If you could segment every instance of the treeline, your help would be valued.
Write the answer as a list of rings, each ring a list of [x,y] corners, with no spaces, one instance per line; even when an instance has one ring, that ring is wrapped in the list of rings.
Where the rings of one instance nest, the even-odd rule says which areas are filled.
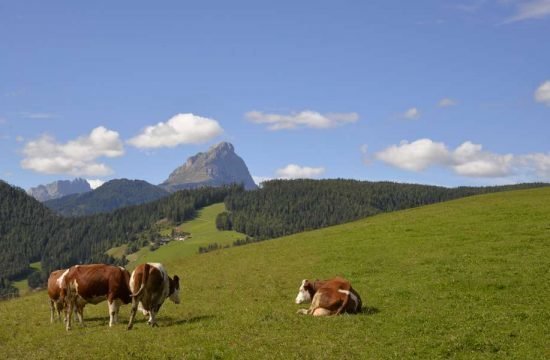
[[[241,186],[232,186],[180,191],[150,203],[123,208],[112,212],[77,218],[64,218],[56,215],[50,210],[20,189],[0,181],[0,257],[0,278],[4,279],[4,288],[9,288],[7,281],[30,274],[32,270],[28,267],[31,262],[41,261],[42,271],[40,275],[33,274],[33,283],[43,283],[51,270],[68,267],[70,265],[95,262],[112,263],[123,265],[122,261],[105,255],[105,251],[113,247],[138,240],[137,234],[151,227],[163,218],[176,224],[193,218],[199,209],[205,206],[221,202],[231,193],[244,191]]]
[[[0,244],[1,248],[0,255],[0,277],[7,281],[19,275],[24,275],[30,271],[29,264],[40,260],[47,243],[52,239],[52,235],[58,231],[59,219],[55,214],[33,198],[27,195],[24,190],[11,186],[5,182],[0,180]],[[10,286],[3,286],[4,290]]]
[[[276,180],[265,182],[260,190],[232,194],[225,200],[226,208],[231,212],[219,214],[216,222],[219,229],[232,229],[246,234],[255,239],[267,239],[343,223],[380,213],[415,207],[477,194],[500,191],[543,186],[548,184],[526,184],[490,187],[467,187],[449,188],[434,186],[388,182],[374,182],[336,179],[334,180]]]

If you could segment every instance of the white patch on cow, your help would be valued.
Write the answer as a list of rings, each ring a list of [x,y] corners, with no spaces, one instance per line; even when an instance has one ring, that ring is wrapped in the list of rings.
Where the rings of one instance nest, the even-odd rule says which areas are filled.
[[[309,292],[304,287],[307,280],[303,280],[299,289],[299,291],[295,301],[296,304],[300,304],[302,303],[311,301],[311,296]]]
[[[130,290],[132,294],[134,294],[140,289],[136,289],[135,280],[135,271],[133,271],[131,275],[129,284]]]
[[[355,305],[355,309],[357,312],[357,308],[359,303],[357,296],[352,292],[347,290],[339,289],[338,288],[338,292],[348,295],[351,298]]]
[[[118,322],[118,315],[119,309],[121,305],[121,301],[117,299],[111,303],[108,303],[110,319],[109,326],[111,327],[116,323]]]
[[[69,270],[68,268],[57,280],[56,282],[58,287],[61,288],[64,286],[64,280],[66,275],[68,274]]]

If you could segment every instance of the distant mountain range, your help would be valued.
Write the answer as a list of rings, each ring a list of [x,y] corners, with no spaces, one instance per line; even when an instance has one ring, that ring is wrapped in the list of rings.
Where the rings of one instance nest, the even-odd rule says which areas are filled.
[[[39,201],[43,202],[46,201],[63,197],[68,195],[88,192],[92,190],[90,184],[85,179],[79,178],[72,180],[59,180],[46,185],[41,185],[28,189],[27,193]]]
[[[116,179],[108,182],[99,187],[95,190],[80,194],[73,194],[57,199],[47,201],[43,204],[58,213],[65,216],[78,216],[89,215],[102,212],[108,212],[123,207],[141,204],[159,199],[168,195],[168,192],[159,187],[140,180]]]
[[[212,147],[205,153],[201,152],[187,159],[186,163],[173,171],[170,175],[167,180],[160,184],[161,187],[171,192],[183,189],[190,189],[208,186],[215,187],[230,184],[243,184],[246,190],[256,189],[257,185],[254,182],[244,161],[235,153],[233,145],[227,142],[224,142]]]
[[[140,204],[156,200],[173,192],[185,189],[192,189],[210,186],[215,187],[232,184],[241,184],[248,190],[257,188],[244,161],[235,153],[233,145],[225,141],[212,147],[206,152],[202,152],[188,158],[186,162],[171,173],[167,180],[158,186],[139,180],[130,180],[124,179],[112,180],[93,190],[87,181],[79,178],[72,181],[59,181],[29,189],[27,193],[43,203],[49,208],[64,216],[80,216],[112,211],[122,207]]]

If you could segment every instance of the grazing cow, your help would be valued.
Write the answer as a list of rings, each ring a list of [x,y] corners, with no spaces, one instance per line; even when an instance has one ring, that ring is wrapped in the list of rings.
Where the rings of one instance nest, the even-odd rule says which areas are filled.
[[[77,265],[70,268],[66,274],[62,275],[61,283],[62,285],[62,298],[65,298],[68,305],[68,319],[66,323],[67,331],[71,328],[72,311],[79,303],[84,304],[88,303],[97,304],[105,300],[108,301],[110,319],[109,326],[112,327],[118,320],[118,312],[121,304],[127,304],[131,302],[130,291],[128,287],[130,275],[128,271],[121,267],[103,264],[92,264],[90,265]]]
[[[128,327],[128,331],[133,327],[133,323],[138,307],[138,303],[145,316],[149,314],[148,324],[152,326],[157,326],[156,321],[156,316],[165,299],[168,298],[176,304],[180,304],[179,293],[179,279],[176,274],[173,279],[169,277],[162,264],[158,263],[145,263],[137,266],[132,273],[130,280],[130,289],[132,293],[132,307]]]
[[[300,309],[297,313],[308,314],[315,316],[337,315],[344,312],[353,314],[361,311],[362,305],[362,301],[359,295],[351,286],[350,282],[343,278],[339,277],[327,280],[311,282],[307,279],[302,281],[298,294],[295,301],[298,304],[311,301],[311,305],[309,309]]]
[[[60,270],[56,270],[51,273],[48,279],[48,287],[47,287],[50,304],[50,312],[51,316],[50,319],[53,324],[54,321],[56,311],[58,320],[61,320],[61,311],[66,308],[65,303],[61,297],[61,278],[64,273],[69,271],[66,269],[62,269]],[[77,303],[75,309],[81,323],[82,323],[83,311],[83,304]],[[64,317],[66,322],[67,317],[65,311]]]

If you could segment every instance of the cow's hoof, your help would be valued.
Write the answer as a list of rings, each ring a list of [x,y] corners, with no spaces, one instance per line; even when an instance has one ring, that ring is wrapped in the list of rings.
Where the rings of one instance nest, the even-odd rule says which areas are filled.
[[[296,313],[298,314],[307,315],[308,311],[307,309],[298,309]]]

